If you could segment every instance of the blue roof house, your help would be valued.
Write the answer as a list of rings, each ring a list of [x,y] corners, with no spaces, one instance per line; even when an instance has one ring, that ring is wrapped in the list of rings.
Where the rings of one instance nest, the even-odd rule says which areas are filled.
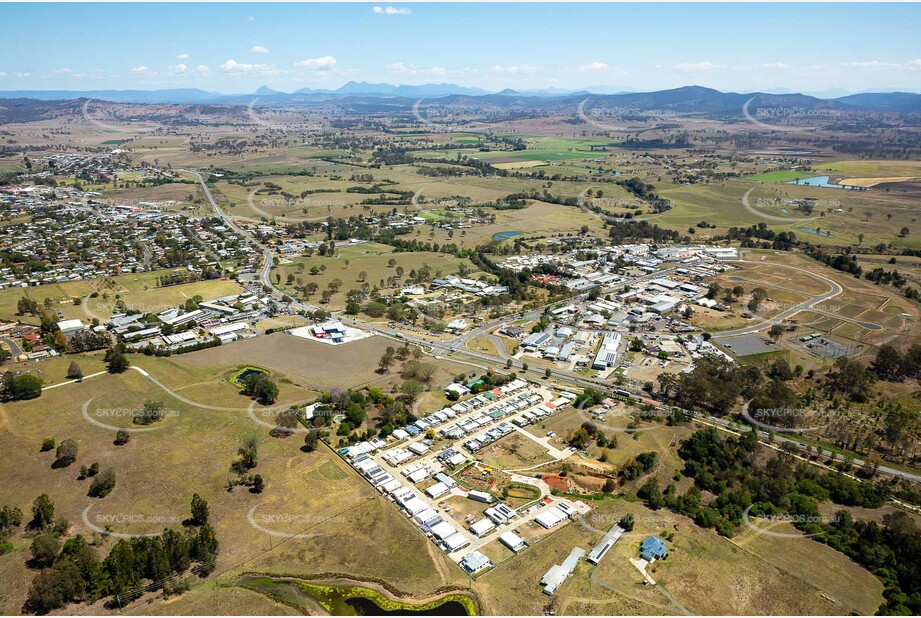
[[[666,544],[663,540],[656,536],[649,536],[641,542],[641,558],[650,562],[653,560],[661,558],[666,555],[667,551]]]

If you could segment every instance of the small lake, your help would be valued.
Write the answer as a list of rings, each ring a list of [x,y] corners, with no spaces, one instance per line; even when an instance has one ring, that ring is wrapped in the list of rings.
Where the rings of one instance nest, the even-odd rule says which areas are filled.
[[[816,230],[812,228],[805,227],[803,228],[797,228],[797,229],[807,233],[821,236],[826,237],[830,237],[833,235],[829,232]]]
[[[233,377],[231,381],[240,385],[243,385],[244,381],[250,376],[260,374],[267,375],[268,372],[257,368],[248,367]]]
[[[495,241],[503,241],[513,237],[520,236],[523,234],[518,231],[507,231],[505,232],[501,232],[493,235],[492,239]]]
[[[837,184],[829,182],[830,176],[824,175],[826,176],[818,176],[807,178],[799,178],[801,179],[786,182],[785,184],[792,185],[806,186],[843,189],[854,190],[851,186]]]

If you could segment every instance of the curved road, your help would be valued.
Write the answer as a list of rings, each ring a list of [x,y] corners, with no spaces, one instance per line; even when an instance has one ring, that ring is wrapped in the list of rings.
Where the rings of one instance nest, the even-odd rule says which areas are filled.
[[[741,328],[715,333],[713,337],[724,338],[754,333],[784,321],[800,312],[810,310],[817,304],[834,297],[843,292],[842,286],[832,279],[803,268],[783,264],[771,263],[772,266],[778,266],[791,269],[808,275],[818,279],[829,286],[829,291],[805,301],[785,310],[771,318],[761,318],[761,322]],[[738,260],[739,263],[762,265],[766,262],[756,262],[745,260]]]

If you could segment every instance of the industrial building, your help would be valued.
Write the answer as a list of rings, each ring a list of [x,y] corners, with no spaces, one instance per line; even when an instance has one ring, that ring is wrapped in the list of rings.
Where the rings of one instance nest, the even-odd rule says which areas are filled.
[[[626,531],[618,525],[614,525],[595,547],[591,551],[586,559],[589,562],[597,565],[599,562],[610,549],[621,537]]]
[[[564,561],[562,565],[554,565],[543,577],[540,583],[544,586],[543,593],[551,596],[556,590],[571,574],[579,560],[585,554],[585,550],[576,546]]]

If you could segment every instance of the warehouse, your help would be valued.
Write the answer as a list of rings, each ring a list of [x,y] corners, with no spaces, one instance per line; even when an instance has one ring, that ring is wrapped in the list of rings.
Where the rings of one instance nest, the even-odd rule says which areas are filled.
[[[617,363],[618,350],[621,340],[621,336],[619,333],[609,332],[604,334],[601,344],[592,364],[592,368],[598,370],[603,370],[613,366]]]
[[[566,520],[567,516],[557,508],[553,507],[546,512],[536,517],[535,520],[538,524],[547,529],[551,529]]]
[[[545,586],[543,590],[544,594],[552,595],[561,584],[567,579],[574,569],[579,560],[586,552],[581,548],[575,547],[564,561],[562,565],[554,565],[543,577],[540,583]]]
[[[485,503],[490,504],[492,503],[494,499],[492,495],[488,493],[476,490],[472,490],[468,492],[467,498]]]
[[[524,540],[513,532],[508,531],[501,534],[499,537],[500,542],[517,554],[518,553],[527,547],[527,545]]]
[[[496,526],[489,518],[483,518],[471,525],[469,529],[472,533],[479,537],[483,536],[496,528]]]
[[[432,499],[436,499],[448,493],[449,489],[444,483],[438,482],[433,485],[425,490],[425,494],[429,496]]]
[[[615,524],[594,548],[589,554],[586,560],[591,563],[597,565],[604,556],[624,534],[625,530],[618,525]]]

